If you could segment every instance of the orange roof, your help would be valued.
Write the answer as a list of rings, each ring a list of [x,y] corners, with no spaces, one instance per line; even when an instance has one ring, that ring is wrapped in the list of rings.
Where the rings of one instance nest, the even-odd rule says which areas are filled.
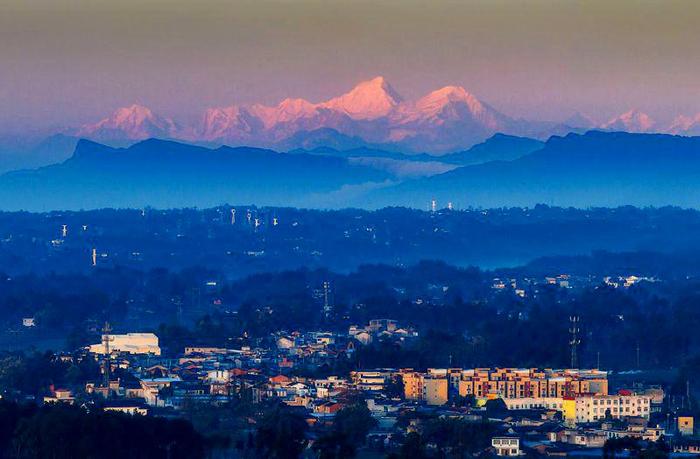
[[[281,374],[273,377],[270,377],[269,379],[271,383],[280,383],[289,382],[290,380],[291,379]]]

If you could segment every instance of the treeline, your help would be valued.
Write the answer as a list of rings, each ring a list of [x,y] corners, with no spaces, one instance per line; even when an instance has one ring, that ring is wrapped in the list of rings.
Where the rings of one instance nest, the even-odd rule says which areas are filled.
[[[235,225],[231,221],[231,208],[157,210],[153,209],[104,210],[48,213],[0,212],[0,268],[13,276],[29,273],[86,273],[92,271],[91,250],[98,249],[98,267],[127,267],[144,271],[167,267],[178,271],[200,266],[215,268],[229,278],[280,270],[291,270],[305,267],[347,272],[367,263],[411,265],[425,259],[435,259],[456,265],[511,266],[524,264],[538,257],[583,254],[598,250],[614,252],[645,251],[683,254],[700,251],[700,211],[675,208],[637,208],[631,207],[588,209],[560,208],[539,205],[533,208],[476,209],[430,212],[401,208],[388,208],[372,212],[353,209],[330,211],[239,206]],[[687,262],[687,267],[697,274],[697,268]],[[253,223],[256,217],[261,225],[257,229]]]
[[[616,288],[601,284],[578,290],[561,289],[554,286],[541,285],[526,298],[518,298],[510,292],[496,292],[487,287],[485,295],[461,294],[468,289],[449,279],[418,275],[405,278],[413,283],[414,292],[423,286],[423,295],[404,293],[400,283],[388,282],[376,266],[366,280],[358,281],[356,276],[333,277],[336,295],[333,312],[329,320],[324,314],[320,302],[313,297],[308,285],[318,285],[314,273],[300,272],[251,277],[232,290],[243,302],[235,314],[214,313],[197,322],[194,328],[163,327],[160,331],[164,345],[176,351],[193,338],[223,346],[232,337],[246,336],[252,344],[278,330],[346,330],[350,324],[364,325],[372,318],[392,318],[419,331],[420,339],[406,343],[376,342],[359,350],[356,363],[364,367],[401,366],[417,367],[458,365],[478,367],[496,365],[564,367],[570,364],[569,317],[578,315],[580,329],[579,366],[624,370],[678,367],[689,358],[700,354],[700,338],[695,331],[700,325],[700,284],[692,280],[641,284],[628,289]],[[486,282],[483,274],[475,276],[473,292]],[[432,288],[423,284],[428,277],[440,288]]]
[[[193,429],[191,424],[182,420],[137,416],[93,410],[87,411],[80,407],[61,404],[42,406],[22,405],[0,400],[0,457],[6,458],[29,459],[49,458],[56,459],[83,458],[133,458],[194,459],[206,457],[207,440]]]
[[[695,331],[700,327],[700,281],[689,279],[642,282],[626,290],[595,283],[568,290],[549,285],[530,285],[525,299],[517,297],[509,287],[500,292],[491,288],[494,273],[472,268],[458,268],[438,262],[424,262],[404,268],[373,264],[345,274],[321,270],[298,270],[254,275],[241,280],[228,281],[210,270],[167,271],[157,270],[146,272],[125,269],[99,270],[89,276],[64,275],[0,277],[0,319],[5,327],[18,327],[22,316],[34,312],[40,332],[64,328],[71,348],[96,342],[103,320],[112,321],[116,331],[156,331],[166,352],[174,355],[190,344],[218,345],[259,344],[272,333],[283,330],[327,330],[346,331],[350,325],[363,325],[373,318],[390,318],[419,331],[420,339],[398,347],[389,343],[376,343],[359,351],[355,365],[378,366],[405,364],[412,367],[458,365],[471,366],[504,365],[565,366],[569,364],[569,316],[580,317],[579,365],[610,369],[659,368],[678,367],[689,358],[700,355],[700,338]],[[324,314],[322,286],[328,280],[331,286],[331,314]]]

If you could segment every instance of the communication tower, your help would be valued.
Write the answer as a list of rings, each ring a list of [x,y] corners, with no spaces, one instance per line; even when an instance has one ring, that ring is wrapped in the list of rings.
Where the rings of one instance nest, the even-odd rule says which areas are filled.
[[[105,322],[104,326],[102,330],[103,333],[102,338],[103,350],[104,354],[103,365],[103,387],[109,388],[110,381],[111,361],[110,346],[110,342],[114,340],[114,337],[110,335],[112,329],[109,322]]]
[[[580,331],[579,326],[580,320],[579,316],[574,315],[569,317],[570,325],[569,331],[571,335],[571,338],[569,343],[571,347],[571,368],[573,369],[578,367],[578,363],[577,348],[581,342],[578,336]]]

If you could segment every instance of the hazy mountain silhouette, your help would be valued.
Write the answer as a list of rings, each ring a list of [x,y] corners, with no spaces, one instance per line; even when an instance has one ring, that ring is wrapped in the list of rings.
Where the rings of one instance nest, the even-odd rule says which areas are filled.
[[[31,142],[27,145],[23,144],[19,145],[14,144],[6,145],[0,145],[0,173],[20,169],[41,167],[61,162],[69,158],[74,150],[79,139],[61,134],[55,134],[42,140],[37,143]]]
[[[576,134],[551,138],[544,144],[532,139],[498,135],[467,151],[438,158],[428,155],[409,156],[381,150],[362,148],[344,151],[321,149],[310,152],[278,153],[271,150],[247,147],[222,147],[213,149],[169,141],[150,139],[126,148],[114,148],[83,140],[79,142],[72,157],[63,163],[34,170],[17,171],[0,176],[0,207],[6,210],[38,210],[113,207],[163,207],[210,206],[227,203],[329,208],[355,206],[372,208],[397,205],[424,208],[435,198],[442,207],[451,201],[454,207],[532,206],[539,203],[578,207],[632,205],[672,205],[700,207],[700,137],[592,131],[582,135]],[[466,163],[488,161],[480,164],[459,166]]]
[[[364,202],[371,202],[374,207],[397,205],[425,208],[432,199],[437,199],[441,206],[451,201],[457,207],[479,206],[488,207],[513,206],[531,206],[540,203],[579,207],[631,205],[644,206],[675,205],[700,208],[700,137],[683,137],[660,134],[632,134],[620,132],[591,131],[583,135],[577,134],[550,138],[542,149],[510,162],[498,161],[463,167],[435,176],[411,181],[371,192]]]
[[[493,136],[482,143],[475,145],[468,150],[441,156],[442,161],[454,164],[465,165],[471,165],[494,161],[510,161],[519,158],[542,148],[545,144],[541,141],[525,137],[512,136],[498,133]]]
[[[113,148],[85,140],[79,142],[72,157],[63,163],[34,170],[10,172],[0,177],[0,203],[3,210],[15,210],[80,209],[108,207],[169,207],[210,206],[225,203],[248,203],[298,206],[321,205],[343,205],[344,194],[352,192],[353,187],[359,188],[391,179],[390,174],[375,168],[350,163],[346,158],[314,155],[278,153],[273,151],[246,147],[209,149],[175,142],[149,139],[124,149]]]

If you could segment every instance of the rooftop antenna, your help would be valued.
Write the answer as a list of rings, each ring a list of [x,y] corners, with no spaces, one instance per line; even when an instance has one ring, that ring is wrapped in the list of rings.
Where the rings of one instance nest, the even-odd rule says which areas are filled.
[[[250,210],[248,210],[247,213],[246,217],[249,224],[251,223],[252,218],[252,214]]]
[[[96,266],[97,258],[97,252],[95,247],[94,249],[93,247],[91,256],[92,262],[92,266]]]
[[[62,236],[64,239],[67,235],[68,229],[66,224],[63,224],[62,227]]]
[[[234,225],[235,223],[235,218],[236,210],[237,209],[233,208],[231,210],[231,225]]]
[[[600,351],[597,351],[597,364],[596,369],[600,369]]]
[[[638,370],[640,367],[640,346],[639,341],[637,341],[636,346],[636,366]]]
[[[431,210],[432,212],[436,212],[437,208],[437,203],[436,199],[433,198],[431,201]]]
[[[571,368],[574,369],[578,367],[578,363],[577,348],[581,341],[578,337],[579,330],[578,325],[580,322],[580,318],[575,315],[569,317],[570,323],[570,327],[569,331],[571,335],[571,338],[569,343],[571,347]]]
[[[114,340],[114,337],[110,336],[112,329],[109,322],[105,322],[104,326],[102,330],[103,333],[102,338],[104,356],[103,365],[103,387],[109,388],[110,379],[111,363],[110,347],[109,343]]]

